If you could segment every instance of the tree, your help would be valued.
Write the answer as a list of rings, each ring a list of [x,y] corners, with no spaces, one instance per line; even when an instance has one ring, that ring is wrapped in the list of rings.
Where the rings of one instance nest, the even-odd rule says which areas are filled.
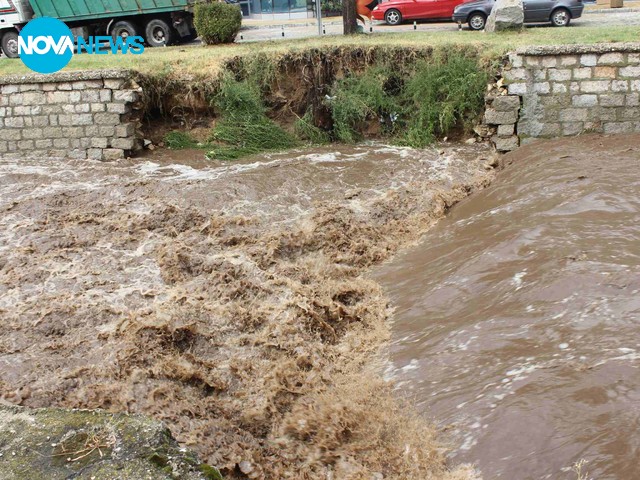
[[[344,34],[346,35],[357,34],[357,23],[356,0],[343,0],[343,20]]]

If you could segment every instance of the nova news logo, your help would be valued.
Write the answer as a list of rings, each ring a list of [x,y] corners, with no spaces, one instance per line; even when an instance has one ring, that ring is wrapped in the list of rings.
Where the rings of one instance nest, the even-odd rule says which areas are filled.
[[[144,52],[143,38],[138,36],[114,39],[110,36],[97,36],[86,39],[79,37],[75,41],[71,30],[62,21],[47,17],[41,17],[30,21],[21,31],[18,41],[18,52],[23,63],[33,71],[44,74],[54,73],[65,67],[73,57],[74,52],[90,54],[134,54],[138,55]]]

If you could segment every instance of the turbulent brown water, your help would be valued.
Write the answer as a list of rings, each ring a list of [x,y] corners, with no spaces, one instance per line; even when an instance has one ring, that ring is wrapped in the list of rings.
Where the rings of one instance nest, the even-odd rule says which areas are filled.
[[[375,274],[387,289],[395,307],[389,376],[395,378],[425,414],[439,422],[454,444],[453,460],[475,462],[486,479],[576,479],[572,466],[583,459],[582,478],[630,480],[640,477],[640,155],[640,135],[612,137],[591,136],[533,144],[507,156],[515,164],[503,171],[493,185],[454,208],[449,216],[428,233],[420,245],[403,254]]]
[[[266,156],[230,165],[211,165],[189,151],[112,164],[24,158],[0,161],[0,401],[34,407],[56,406],[94,408],[144,413],[165,421],[179,441],[194,448],[206,462],[222,468],[225,478],[284,479],[467,479],[474,474],[467,468],[448,470],[433,430],[393,399],[388,385],[381,381],[381,348],[389,335],[387,300],[379,286],[365,276],[368,269],[418,239],[455,203],[488,184],[494,175],[486,146],[456,146],[422,151],[371,145]]]

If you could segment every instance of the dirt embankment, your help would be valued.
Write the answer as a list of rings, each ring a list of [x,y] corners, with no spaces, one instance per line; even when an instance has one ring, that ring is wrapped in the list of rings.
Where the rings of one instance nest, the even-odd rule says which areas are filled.
[[[342,156],[315,155],[201,170],[174,166],[168,176],[154,163],[102,167],[35,163],[5,165],[0,183],[3,192],[0,213],[4,248],[0,249],[0,396],[4,402],[34,407],[52,406],[94,408],[147,414],[166,422],[177,439],[195,449],[207,463],[220,467],[226,478],[385,479],[471,478],[469,469],[447,470],[433,430],[392,398],[391,387],[380,379],[381,348],[389,334],[387,301],[378,285],[364,276],[369,266],[382,262],[426,231],[452,205],[491,181],[493,173],[476,147],[439,153],[383,149],[371,158],[368,147]]]

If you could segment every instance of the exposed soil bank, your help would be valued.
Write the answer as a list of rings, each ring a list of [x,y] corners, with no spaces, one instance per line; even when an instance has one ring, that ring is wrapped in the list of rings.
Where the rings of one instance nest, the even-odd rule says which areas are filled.
[[[501,173],[492,186],[457,206],[418,245],[386,264],[375,278],[383,283],[395,309],[391,347],[394,368],[388,372],[417,402],[420,410],[443,424],[452,435],[453,462],[475,461],[485,479],[577,479],[571,465],[585,459],[581,478],[626,480],[638,477],[640,350],[638,319],[640,308],[640,202],[639,192],[640,134],[621,136],[590,136],[535,143],[504,156],[515,163]]]
[[[479,146],[420,151],[369,146],[264,157],[228,166],[206,167],[185,157],[182,161],[107,164],[32,160],[0,163],[0,389],[2,400],[21,405],[95,408],[148,414],[167,423],[178,440],[198,451],[203,460],[222,469],[227,478],[389,479],[470,478],[473,472],[464,468],[449,472],[432,429],[393,400],[389,385],[380,379],[381,347],[389,336],[387,300],[377,284],[362,274],[420,237],[455,203],[490,182],[494,171],[488,167],[489,148]]]

